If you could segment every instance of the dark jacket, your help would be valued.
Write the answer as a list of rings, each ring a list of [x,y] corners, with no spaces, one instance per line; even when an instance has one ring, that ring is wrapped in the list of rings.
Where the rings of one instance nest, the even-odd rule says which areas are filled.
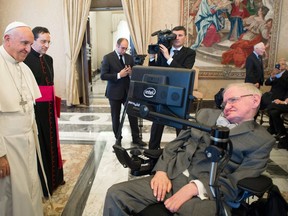
[[[275,78],[272,80],[270,80],[270,76],[265,82],[266,87],[267,86],[271,86],[271,90],[270,91],[272,94],[272,100],[278,99],[282,100],[286,100],[284,99],[288,98],[288,71],[286,70],[285,70],[280,78]]]
[[[122,79],[117,79],[117,73],[119,73],[123,68],[115,51],[112,52],[104,56],[101,68],[101,78],[102,80],[106,80],[108,81],[105,94],[106,97],[113,100],[119,100],[124,99],[127,97],[130,83],[130,77],[128,76],[120,78]],[[123,57],[124,57],[125,61],[125,65],[130,65],[131,69],[134,65],[134,61],[131,55],[125,53]]]
[[[167,64],[167,60],[166,59],[163,55],[162,53],[158,54],[157,61],[153,61],[149,62],[149,66],[160,66],[167,67],[186,68],[191,69],[193,66],[195,62],[195,60],[196,52],[192,49],[186,47],[182,47],[180,51],[177,53],[178,54],[173,56],[173,60],[170,65]]]
[[[246,73],[245,82],[248,83],[252,83],[254,84],[258,83],[261,85],[263,85],[264,79],[264,72],[262,58],[258,59],[255,53],[253,52],[247,57],[245,66],[246,68]]]

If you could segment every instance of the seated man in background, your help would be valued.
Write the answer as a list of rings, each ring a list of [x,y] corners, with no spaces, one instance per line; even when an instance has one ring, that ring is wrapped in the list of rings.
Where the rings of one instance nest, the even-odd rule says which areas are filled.
[[[266,109],[269,117],[269,125],[268,131],[276,136],[276,140],[279,141],[278,148],[287,148],[287,143],[288,139],[286,129],[284,126],[283,118],[282,120],[281,115],[283,113],[288,113],[288,77],[287,64],[285,59],[281,58],[276,65],[269,78],[266,81],[264,85],[271,86],[270,92],[264,93],[262,97],[261,109]]]
[[[154,168],[154,175],[113,185],[107,192],[104,209],[104,216],[127,215],[138,213],[148,206],[160,202],[164,202],[165,207],[171,212],[180,215],[215,215],[216,211],[215,201],[209,188],[209,183],[211,163],[206,157],[205,150],[210,144],[210,133],[202,131],[192,128],[181,132],[177,138],[164,147],[163,153]],[[261,98],[261,93],[253,84],[245,83],[233,83],[224,89],[223,105],[222,103],[223,110],[203,109],[198,112],[197,119],[198,123],[212,127],[214,125],[230,127],[230,139],[233,145],[233,152],[231,157],[224,169],[220,174],[218,181],[222,193],[223,193],[226,209],[229,211],[229,207],[226,203],[228,201],[235,201],[239,194],[239,190],[237,187],[237,182],[242,179],[248,177],[258,177],[266,168],[269,155],[275,140],[265,129],[254,121],[254,117],[258,110]]]

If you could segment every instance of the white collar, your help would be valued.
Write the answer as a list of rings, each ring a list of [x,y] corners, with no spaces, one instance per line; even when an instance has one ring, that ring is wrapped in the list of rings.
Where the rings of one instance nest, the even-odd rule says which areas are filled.
[[[183,46],[182,46],[178,48],[172,47],[171,49],[172,51],[176,50],[180,51],[181,50]]]

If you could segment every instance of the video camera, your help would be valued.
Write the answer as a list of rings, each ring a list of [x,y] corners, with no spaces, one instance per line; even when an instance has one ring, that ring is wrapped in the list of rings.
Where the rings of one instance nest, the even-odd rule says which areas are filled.
[[[157,54],[159,51],[159,44],[163,44],[165,47],[169,49],[171,46],[171,41],[175,40],[177,36],[170,30],[166,29],[167,30],[159,30],[151,34],[151,36],[155,36],[157,35],[158,40],[157,44],[152,44],[148,46],[148,53],[151,54]]]

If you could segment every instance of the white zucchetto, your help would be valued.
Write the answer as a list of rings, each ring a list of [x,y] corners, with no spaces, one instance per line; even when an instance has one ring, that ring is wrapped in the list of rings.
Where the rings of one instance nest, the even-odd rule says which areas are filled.
[[[9,31],[18,27],[29,27],[29,28],[31,27],[26,24],[22,22],[15,21],[11,23],[6,27],[6,28],[4,32],[4,35],[9,32]]]

